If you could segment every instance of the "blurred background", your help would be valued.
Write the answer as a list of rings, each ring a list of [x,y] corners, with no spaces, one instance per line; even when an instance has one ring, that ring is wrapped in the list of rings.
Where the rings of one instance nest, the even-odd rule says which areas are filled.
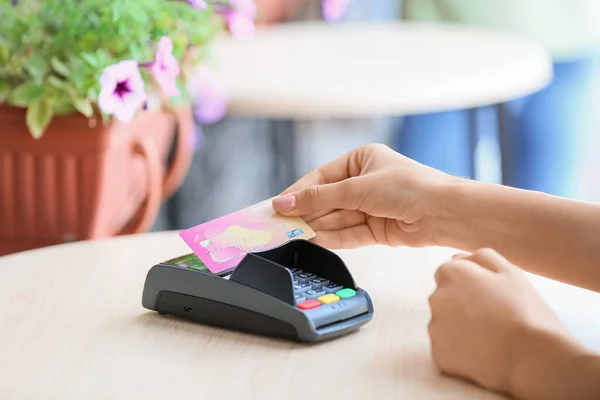
[[[595,55],[600,51],[600,6],[598,0],[350,0],[233,0],[211,5],[224,22],[223,32],[217,32],[204,57],[208,61],[191,66],[189,106],[179,112],[178,135],[157,138],[167,150],[158,152],[164,175],[145,173],[141,162],[121,163],[115,157],[113,169],[142,171],[130,178],[115,177],[97,192],[86,192],[83,171],[56,177],[44,171],[63,150],[35,158],[54,145],[43,142],[14,145],[23,139],[8,134],[12,126],[23,128],[29,117],[0,111],[0,117],[13,122],[0,124],[0,213],[0,241],[5,242],[4,253],[68,241],[153,230],[176,230],[196,225],[278,194],[306,172],[362,144],[383,143],[412,158],[455,175],[585,200],[600,201],[600,159],[597,155],[600,140],[600,75]],[[133,211],[98,211],[99,199],[112,186],[134,187],[138,181],[146,182],[133,201]],[[110,230],[88,227],[120,214]],[[69,196],[34,203],[30,197],[47,197],[69,189]],[[158,122],[150,121],[137,130],[149,136],[158,129]],[[81,123],[59,120],[60,130],[81,129]],[[6,65],[15,60],[4,54],[5,69],[0,71],[0,84],[9,77]],[[159,195],[152,195],[153,180],[169,186]],[[30,189],[17,183],[28,178],[42,183]],[[204,1],[182,2],[204,13]],[[148,148],[136,141],[135,151],[148,158]],[[74,155],[73,161],[57,161],[56,171],[83,157]],[[83,228],[79,222],[93,213],[95,222]],[[185,26],[191,32],[207,21],[198,20]],[[12,107],[32,105],[32,100],[7,104]],[[75,214],[60,213],[68,206],[78,207]],[[30,158],[16,159],[24,150],[33,154]],[[247,19],[239,18],[245,9]]]
[[[600,121],[597,117],[600,75],[597,68],[598,30],[592,26],[600,22],[600,11],[594,1],[529,1],[527,5],[520,1],[426,0],[381,0],[359,1],[339,1],[346,8],[339,20],[329,22],[336,25],[362,22],[386,24],[391,22],[414,21],[470,26],[510,35],[517,35],[544,46],[552,59],[553,77],[548,86],[522,98],[508,99],[504,104],[520,110],[521,118],[513,138],[511,154],[513,177],[505,184],[574,198],[600,201],[599,162],[595,152],[600,142]],[[208,220],[277,194],[293,181],[282,179],[278,173],[290,162],[294,162],[297,177],[353,148],[366,143],[384,143],[413,158],[453,174],[503,184],[496,104],[478,107],[479,126],[475,158],[477,177],[469,172],[469,150],[466,111],[460,110],[414,116],[395,115],[373,118],[320,118],[285,120],[226,117],[219,123],[204,128],[206,143],[196,156],[189,176],[177,194],[163,209],[154,229],[180,229]],[[259,6],[274,13],[269,24],[285,24],[326,19],[318,1],[258,1]],[[276,140],[293,141],[293,156],[277,154]],[[244,160],[242,175],[239,164],[230,165],[226,160]],[[233,149],[228,143],[240,143]],[[421,139],[405,139],[420,135]]]

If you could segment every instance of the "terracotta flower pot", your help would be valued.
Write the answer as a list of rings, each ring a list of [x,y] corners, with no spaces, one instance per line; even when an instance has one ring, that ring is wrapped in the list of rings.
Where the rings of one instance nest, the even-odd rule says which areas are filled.
[[[185,176],[191,162],[192,150],[189,144],[193,135],[194,123],[191,110],[187,107],[179,109],[174,113],[158,110],[140,112],[130,123],[114,122],[106,126],[90,127],[87,119],[80,115],[55,117],[41,139],[33,140],[25,126],[25,110],[0,105],[0,210],[0,255],[70,241],[93,239],[146,231],[152,226],[163,199],[169,196],[178,188]],[[175,149],[171,156],[174,141]]]

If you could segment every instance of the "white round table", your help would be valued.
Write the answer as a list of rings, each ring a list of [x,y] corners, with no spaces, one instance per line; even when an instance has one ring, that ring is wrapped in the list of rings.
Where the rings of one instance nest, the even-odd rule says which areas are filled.
[[[156,263],[190,251],[175,232],[162,232],[50,247],[0,258],[0,399],[262,399],[367,399],[497,399],[501,397],[464,382],[440,375],[431,361],[426,327],[429,320],[428,297],[434,287],[433,274],[437,266],[454,252],[450,249],[434,248],[416,249],[375,247],[339,252],[360,286],[369,291],[375,306],[375,318],[359,331],[335,340],[314,345],[300,344],[219,329],[159,315],[141,307],[141,296],[146,272]],[[600,307],[600,295],[537,278],[535,282],[579,338],[600,350],[600,325],[593,325],[594,311]]]
[[[465,26],[403,21],[399,22],[352,22],[337,24],[318,22],[287,23],[259,28],[254,38],[241,42],[228,36],[218,37],[213,46],[209,67],[229,92],[228,115],[291,121],[368,118],[411,115],[449,110],[471,110],[471,121],[469,125],[470,151],[474,156],[477,143],[476,108],[491,105],[496,105],[539,91],[551,81],[553,74],[552,60],[545,48],[524,38]],[[284,124],[280,130],[285,131],[275,135],[275,155],[279,158],[272,169],[282,171],[280,179],[287,187],[306,171],[297,172],[297,164],[319,165],[351,149],[338,137],[330,143],[322,142],[322,146],[332,148],[331,156],[321,160],[306,160],[314,154],[295,154],[296,144],[290,127]],[[504,157],[501,168],[506,169],[512,163]],[[501,137],[505,136],[506,123],[500,123]],[[477,168],[473,157],[473,176],[477,177]],[[509,153],[502,148],[501,155],[506,158]],[[369,143],[373,141],[367,132],[365,139]],[[507,147],[505,141],[501,139],[501,147]]]
[[[552,77],[552,63],[549,55],[543,47],[520,38],[468,27],[411,22],[383,23],[355,23],[331,24],[316,22],[303,22],[269,26],[258,29],[255,38],[240,42],[229,37],[220,37],[213,45],[211,68],[230,93],[229,114],[256,117],[294,119],[327,118],[349,118],[415,114],[453,109],[465,109],[499,103],[535,92],[545,86]]]

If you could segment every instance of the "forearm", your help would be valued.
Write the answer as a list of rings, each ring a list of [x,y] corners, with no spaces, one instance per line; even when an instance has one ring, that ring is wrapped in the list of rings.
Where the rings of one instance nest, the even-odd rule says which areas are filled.
[[[439,197],[442,201],[435,224],[436,235],[442,245],[469,251],[490,246],[515,264],[530,272],[600,292],[600,205],[560,198],[537,192],[526,191],[485,183],[460,180],[442,188]]]
[[[551,333],[533,332],[529,335],[525,335],[521,343],[523,347],[519,349],[520,357],[516,358],[507,390],[513,397],[524,400],[535,399],[572,399],[585,400],[600,399],[600,356],[589,351],[570,338]]]

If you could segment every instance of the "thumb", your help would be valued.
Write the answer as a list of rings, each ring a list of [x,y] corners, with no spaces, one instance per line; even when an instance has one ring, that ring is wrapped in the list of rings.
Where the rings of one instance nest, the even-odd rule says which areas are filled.
[[[301,216],[311,214],[320,211],[335,209],[353,209],[357,198],[357,193],[352,190],[352,178],[346,180],[334,183],[311,186],[305,189],[291,193],[285,194],[274,199],[272,204],[275,211],[283,215],[292,216]]]

